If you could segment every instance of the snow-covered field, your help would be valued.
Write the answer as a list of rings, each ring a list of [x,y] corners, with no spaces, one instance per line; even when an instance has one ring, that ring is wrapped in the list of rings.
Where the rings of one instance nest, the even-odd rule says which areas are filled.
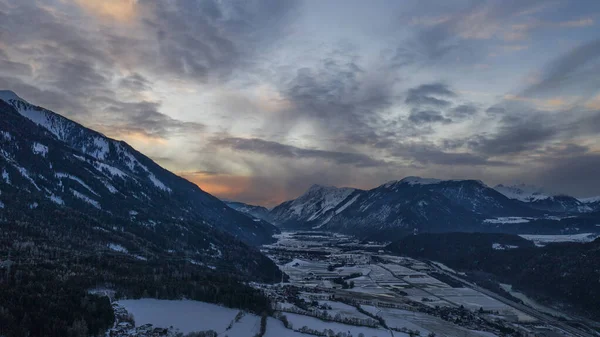
[[[239,312],[239,310],[228,308],[213,304],[203,302],[187,300],[165,300],[147,299],[129,300],[122,300],[117,302],[133,315],[137,326],[149,323],[157,327],[161,327],[166,328],[172,326],[184,333],[188,333],[198,331],[213,330],[220,334],[225,332],[236,316]],[[260,318],[254,315],[246,314],[239,322],[234,324],[231,330],[227,331],[228,337],[233,337],[254,336],[249,331],[259,326]],[[238,335],[234,334],[235,331],[244,333]]]
[[[287,319],[291,323],[294,330],[298,330],[305,326],[313,330],[319,331],[321,332],[329,329],[333,330],[336,334],[339,332],[350,332],[355,337],[362,333],[366,336],[386,337],[390,335],[389,331],[381,329],[348,325],[335,322],[328,322],[312,317],[289,313],[286,313]],[[394,336],[405,336],[404,334],[394,333]]]
[[[535,245],[539,246],[543,246],[549,243],[558,242],[589,242],[593,241],[600,236],[599,234],[595,233],[579,233],[581,234],[561,235],[520,235],[521,237],[534,242]]]
[[[445,336],[490,337],[496,335],[486,332],[470,330],[460,327],[426,314],[422,313],[398,309],[386,308],[378,308],[373,306],[364,305],[360,306],[367,311],[383,318],[388,326],[399,329],[406,328],[414,331],[417,330],[420,332],[420,336],[427,336],[428,333],[433,332],[438,336]],[[396,331],[393,336],[397,336]]]

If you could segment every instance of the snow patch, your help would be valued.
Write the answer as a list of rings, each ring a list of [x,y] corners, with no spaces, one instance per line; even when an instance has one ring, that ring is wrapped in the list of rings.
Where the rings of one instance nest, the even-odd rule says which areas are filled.
[[[546,244],[558,242],[589,242],[593,241],[600,236],[600,234],[594,233],[582,233],[578,234],[558,235],[530,235],[528,234],[518,235],[527,240],[533,241],[536,246],[545,246]]]
[[[338,209],[337,209],[335,213],[338,214],[342,212],[343,211],[357,200],[360,195],[356,194],[358,195],[355,196],[350,200]]]
[[[35,142],[32,147],[32,150],[34,154],[40,155],[44,157],[46,157],[48,153],[48,148],[47,146],[40,143]]]
[[[0,131],[0,134],[5,141],[11,141],[12,139],[12,137],[10,133],[6,131]]]
[[[64,201],[59,197],[53,194],[49,195],[51,196],[48,196],[49,199],[56,204],[60,205],[64,205]]]
[[[492,246],[493,249],[496,250],[504,250],[520,248],[518,247],[520,246],[502,244],[498,243],[493,243]]]
[[[124,253],[128,253],[128,250],[124,247],[118,244],[113,243],[109,243],[108,245],[107,243],[107,247],[111,250],[118,252]]]
[[[162,190],[168,192],[172,192],[170,191],[172,190],[159,180],[158,180],[154,174],[150,173],[149,174],[148,176],[149,178],[155,186]]]
[[[86,202],[98,209],[101,209],[99,202],[90,198],[84,194],[72,189],[70,189],[70,190],[74,196],[81,200]]]
[[[99,196],[99,194],[97,193],[90,187],[86,184],[79,178],[75,176],[65,173],[57,172],[59,173],[55,173],[55,177],[60,178],[58,179],[67,178],[73,180],[77,182],[89,191],[97,196]]]
[[[497,218],[489,219],[485,219],[484,221],[485,223],[500,224],[508,224],[525,223],[529,222],[533,218],[517,217],[499,217]]]
[[[3,168],[2,175],[3,180],[8,184],[10,184],[10,178],[9,173],[5,170],[7,169]]]

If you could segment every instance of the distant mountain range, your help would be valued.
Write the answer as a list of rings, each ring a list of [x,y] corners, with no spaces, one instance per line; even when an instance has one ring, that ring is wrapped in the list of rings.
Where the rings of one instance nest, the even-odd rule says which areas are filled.
[[[33,218],[44,218],[50,226],[63,220],[55,216],[57,211],[84,217],[81,226],[90,226],[89,230],[98,234],[100,238],[95,244],[99,251],[110,250],[142,255],[146,258],[165,254],[175,256],[182,254],[194,263],[223,268],[240,274],[266,279],[273,278],[274,264],[253,246],[273,242],[272,235],[280,230],[267,222],[258,221],[232,209],[215,197],[203,191],[194,184],[166,170],[122,141],[114,140],[48,110],[31,104],[9,91],[0,91],[0,221],[29,221]]]
[[[293,229],[316,229],[336,231],[373,239],[391,239],[420,232],[477,231],[553,233],[571,232],[576,229],[598,231],[600,227],[595,226],[596,219],[600,225],[600,201],[596,199],[579,200],[569,196],[548,196],[535,189],[524,185],[512,186],[499,185],[492,188],[477,180],[443,180],[414,177],[407,177],[398,181],[392,181],[370,190],[364,190],[315,185],[297,199],[284,202],[269,211],[270,221],[282,228]],[[238,210],[245,212],[244,208],[237,206]]]

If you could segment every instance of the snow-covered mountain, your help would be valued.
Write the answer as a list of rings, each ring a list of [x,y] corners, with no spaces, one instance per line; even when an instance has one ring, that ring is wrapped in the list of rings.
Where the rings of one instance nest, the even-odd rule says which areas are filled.
[[[327,186],[313,185],[302,195],[296,199],[284,202],[271,210],[270,214],[274,223],[282,227],[291,228],[307,228],[321,227],[331,219],[336,214],[333,209],[345,207],[341,203],[352,195],[360,193],[362,191],[351,188],[339,188],[331,186]]]
[[[525,202],[530,202],[547,199],[549,196],[543,193],[541,188],[531,185],[522,183],[518,184],[512,185],[499,184],[494,187],[494,189],[509,198],[519,200]]]
[[[269,222],[271,221],[271,216],[268,209],[266,207],[247,204],[246,203],[231,201],[225,201],[225,204],[231,208],[246,215]]]
[[[564,213],[584,213],[594,211],[594,206],[587,203],[567,195],[556,195],[552,196],[543,193],[541,188],[525,184],[507,185],[500,184],[494,187],[495,190],[512,199],[519,200],[528,203],[528,206],[532,208],[546,211]],[[588,203],[593,205],[593,200]]]
[[[318,228],[352,234],[367,238],[386,239],[419,232],[474,231],[508,231],[507,226],[490,226],[486,219],[514,217],[526,217],[530,219],[543,219],[554,215],[555,220],[564,215],[582,211],[582,203],[576,200],[576,204],[568,204],[573,200],[560,196],[541,198],[535,202],[526,202],[509,197],[477,180],[444,180],[415,177],[407,177],[398,181],[391,181],[368,191],[314,186],[296,200],[287,201],[276,207],[271,212],[275,224],[284,227],[310,229]],[[514,192],[521,196],[525,194]]]
[[[163,168],[122,141],[114,140],[48,110],[31,104],[9,91],[0,91],[0,168],[1,212],[16,206],[17,201],[29,200],[30,207],[65,208],[99,217],[106,217],[148,228],[155,232],[169,233],[169,237],[185,236],[192,231],[191,226],[201,226],[225,232],[249,244],[254,245],[270,242],[277,229],[272,226],[257,222],[242,214],[233,210],[215,197],[203,191],[195,185]],[[195,240],[209,240],[206,238],[195,238]]]

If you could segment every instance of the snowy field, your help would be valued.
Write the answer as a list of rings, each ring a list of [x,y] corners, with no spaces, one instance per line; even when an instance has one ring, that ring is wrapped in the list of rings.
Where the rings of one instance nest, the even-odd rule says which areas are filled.
[[[388,326],[399,329],[406,328],[412,330],[418,330],[421,336],[427,336],[428,333],[433,332],[439,337],[453,337],[457,336],[476,337],[491,337],[496,335],[486,332],[470,330],[460,327],[426,314],[398,309],[386,308],[378,308],[373,306],[364,305],[360,306],[367,311],[383,318]],[[396,331],[393,336],[397,336]]]
[[[528,240],[533,241],[536,246],[543,246],[549,243],[560,242],[589,242],[593,241],[600,236],[599,234],[595,233],[579,233],[581,234],[561,235],[519,235],[523,238]]]
[[[284,313],[290,323],[291,323],[294,330],[298,330],[305,326],[313,330],[320,331],[331,329],[337,334],[339,332],[349,332],[355,337],[362,333],[366,336],[370,336],[385,337],[390,336],[390,332],[387,330],[365,327],[348,325],[335,322],[328,322],[312,317],[289,313]],[[407,335],[399,333],[394,333],[394,336],[407,336]],[[286,334],[281,336],[287,336]]]
[[[139,299],[137,300],[122,300],[117,302],[133,315],[137,327],[138,326],[149,323],[157,327],[161,327],[166,328],[172,326],[184,333],[188,333],[196,331],[214,330],[221,335],[232,337],[253,336],[247,332],[259,326],[260,318],[250,314],[246,314],[239,322],[234,324],[231,330],[224,334],[229,326],[234,320],[239,310],[228,308],[213,304],[203,302],[187,300],[168,300],[146,299]],[[245,331],[245,333],[240,335],[233,334],[237,331],[240,332]]]

